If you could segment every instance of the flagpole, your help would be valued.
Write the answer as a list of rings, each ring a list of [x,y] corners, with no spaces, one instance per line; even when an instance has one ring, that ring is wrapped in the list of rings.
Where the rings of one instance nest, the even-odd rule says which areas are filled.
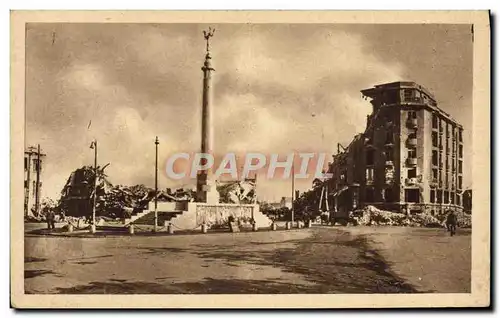
[[[291,206],[291,227],[293,227],[294,223],[294,191],[295,193],[294,186],[294,180],[295,176],[294,169],[294,161],[292,161],[292,189]]]

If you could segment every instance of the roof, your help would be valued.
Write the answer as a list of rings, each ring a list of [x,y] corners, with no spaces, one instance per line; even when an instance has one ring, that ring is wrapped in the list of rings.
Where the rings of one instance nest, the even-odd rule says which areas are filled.
[[[398,82],[393,82],[382,84],[374,85],[374,87],[367,89],[361,90],[362,94],[368,97],[373,98],[377,97],[381,91],[388,90],[397,89],[412,88],[417,89],[429,96],[433,101],[437,104],[436,98],[434,96],[428,89],[421,85],[415,82],[409,81],[396,81]],[[448,113],[436,105],[427,105],[437,111],[443,116],[449,120],[453,122],[463,129],[463,126],[459,123]]]

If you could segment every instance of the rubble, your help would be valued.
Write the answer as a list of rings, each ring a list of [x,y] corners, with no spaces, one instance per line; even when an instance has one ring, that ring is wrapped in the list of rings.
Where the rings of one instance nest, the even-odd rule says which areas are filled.
[[[410,215],[382,210],[370,205],[352,212],[350,217],[353,222],[358,225],[376,225],[399,226],[424,227],[445,227],[445,217],[438,218],[426,213],[422,213]],[[458,226],[464,228],[471,228],[471,219],[470,215],[462,212],[463,213],[457,213],[458,222]]]

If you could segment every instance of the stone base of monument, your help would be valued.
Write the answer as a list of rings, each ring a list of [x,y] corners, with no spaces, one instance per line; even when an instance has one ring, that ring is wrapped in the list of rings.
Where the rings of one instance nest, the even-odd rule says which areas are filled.
[[[253,219],[259,228],[269,228],[273,221],[270,219],[260,211],[258,204],[227,204],[225,203],[211,204],[195,202],[189,202],[185,208],[183,213],[170,220],[171,224],[175,226],[176,229],[199,229],[201,219],[208,223],[217,224],[221,224],[227,222],[230,216],[236,215],[240,218]]]

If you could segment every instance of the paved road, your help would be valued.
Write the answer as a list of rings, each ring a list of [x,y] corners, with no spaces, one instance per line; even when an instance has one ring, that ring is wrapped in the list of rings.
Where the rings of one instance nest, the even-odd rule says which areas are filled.
[[[391,293],[436,292],[470,292],[470,234],[463,232],[454,237],[446,236],[445,230],[383,227],[372,227],[330,228],[317,228],[287,231],[246,233],[227,233],[150,237],[140,236],[132,237],[128,236],[91,238],[26,237],[25,262],[25,289],[27,293],[61,293],[65,294],[84,293],[166,294],[175,293]]]

